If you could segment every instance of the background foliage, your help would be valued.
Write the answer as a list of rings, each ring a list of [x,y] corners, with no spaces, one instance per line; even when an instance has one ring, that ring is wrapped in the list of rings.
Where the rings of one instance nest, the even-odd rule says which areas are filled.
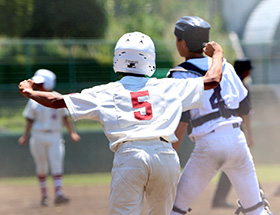
[[[1,19],[0,26],[0,34],[4,36],[11,37],[19,37],[23,35],[23,32],[27,31],[29,29],[31,22],[31,18],[34,8],[34,1],[32,0],[0,0],[0,21]]]
[[[203,0],[178,0],[174,1],[164,0],[156,0],[152,1],[148,0],[137,1],[133,0],[82,0],[78,1],[74,0],[51,0],[47,1],[43,0],[0,0],[0,8],[1,12],[0,17],[2,21],[0,24],[0,35],[7,37],[20,38],[32,37],[37,38],[93,38],[116,39],[125,32],[136,31],[141,31],[149,35],[154,39],[165,39],[172,38],[172,32],[176,20],[185,15],[192,15],[199,16],[210,22],[212,26],[211,34],[216,36],[221,35],[226,35],[227,33],[221,17],[221,0],[211,0],[207,1]]]
[[[30,37],[41,37],[52,38],[56,37],[61,38],[98,38],[102,37],[107,26],[107,22],[105,13],[104,8],[99,5],[95,0],[85,0],[81,1],[73,0],[47,0],[47,4],[45,0],[35,0],[34,3],[34,8],[33,15],[30,17],[31,21],[30,29],[23,36]]]
[[[19,131],[23,129],[24,122],[21,113],[26,101],[17,91],[17,85],[22,79],[30,78],[37,69],[44,68],[54,71],[57,75],[57,85],[56,90],[62,93],[77,92],[83,88],[113,81],[119,78],[112,72],[112,62],[114,46],[118,38],[127,32],[140,31],[151,36],[155,43],[156,49],[156,59],[157,69],[155,75],[160,78],[165,77],[169,68],[182,61],[175,47],[175,38],[173,32],[176,21],[184,15],[195,15],[207,20],[211,24],[210,39],[218,42],[223,46],[225,55],[229,62],[236,57],[230,46],[226,29],[224,25],[221,13],[221,0],[178,0],[174,1],[164,0],[143,0],[139,1],[131,0],[51,0],[0,0],[0,93],[1,99],[0,104],[2,111],[0,122],[0,128],[5,132],[10,130]],[[86,127],[87,123],[81,122],[82,126]]]

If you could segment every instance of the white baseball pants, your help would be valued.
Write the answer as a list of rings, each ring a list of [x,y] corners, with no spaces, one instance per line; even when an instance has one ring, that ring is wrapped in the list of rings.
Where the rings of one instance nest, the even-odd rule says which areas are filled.
[[[222,169],[228,176],[237,193],[243,208],[249,208],[255,205],[261,201],[259,187],[254,165],[252,157],[243,132],[238,128],[233,128],[232,123],[218,128],[214,131],[200,138],[196,139],[195,148],[183,171],[178,184],[175,206],[178,208],[186,211],[207,186],[215,175]],[[260,207],[253,211],[246,213],[246,215],[257,215],[266,214],[264,207]],[[179,213],[171,212],[171,215],[179,215]]]
[[[30,151],[33,157],[35,163],[36,169],[36,173],[39,175],[47,175],[49,171],[49,166],[51,171],[52,175],[58,175],[63,173],[63,165],[65,150],[64,141],[60,132],[34,132],[30,140]]]
[[[175,194],[180,172],[180,168],[179,159],[177,154],[170,143],[166,143],[159,140],[148,140],[146,141],[138,141],[125,143],[116,151],[113,163],[110,202],[110,215],[140,215],[142,210],[144,195],[147,201],[149,215],[166,215],[170,213],[175,199]]]

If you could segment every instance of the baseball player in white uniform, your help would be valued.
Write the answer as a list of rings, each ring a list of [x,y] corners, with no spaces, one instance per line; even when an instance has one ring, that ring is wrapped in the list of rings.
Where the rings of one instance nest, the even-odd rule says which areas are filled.
[[[62,126],[64,123],[68,130],[72,140],[76,142],[80,140],[80,136],[75,131],[73,126],[68,118],[69,114],[67,108],[57,109],[48,108],[31,99],[30,98],[24,110],[23,115],[26,119],[27,123],[24,135],[19,138],[19,143],[24,146],[27,142],[32,129],[32,134],[30,140],[30,150],[34,160],[36,168],[37,178],[38,178],[42,196],[41,203],[42,207],[48,205],[47,180],[48,173],[50,168],[52,174],[55,191],[55,197],[54,204],[60,204],[69,202],[69,198],[65,197],[62,193],[62,185],[63,165],[65,149],[64,148],[64,141],[62,135]],[[34,77],[32,78],[38,90],[47,92],[58,93],[52,91],[55,85],[56,75],[51,71],[44,69],[36,70]]]
[[[74,120],[87,119],[101,121],[105,133],[110,143],[110,148],[115,154],[113,163],[109,215],[140,215],[142,210],[144,194],[147,200],[149,215],[168,215],[172,208],[180,172],[180,166],[178,156],[170,143],[178,141],[174,133],[181,117],[181,113],[191,108],[197,108],[202,106],[204,89],[211,89],[218,85],[221,77],[223,52],[221,47],[214,42],[208,43],[204,50],[208,55],[213,57],[213,63],[209,70],[204,77],[191,80],[179,79],[164,79],[148,78],[155,72],[155,51],[154,44],[150,37],[139,32],[124,34],[116,44],[114,55],[114,71],[123,74],[122,80],[86,89],[79,93],[61,96],[51,93],[32,91],[32,80],[23,81],[19,85],[19,90],[23,95],[49,107],[58,108],[67,107]]]
[[[223,59],[223,74],[221,82],[215,89],[204,92],[204,102],[201,108],[191,110],[183,113],[182,117],[176,132],[179,141],[173,144],[174,148],[178,148],[187,130],[191,140],[195,142],[195,146],[190,158],[185,166],[179,181],[177,191],[176,198],[171,215],[187,214],[190,210],[190,206],[209,183],[219,170],[223,170],[228,176],[239,197],[239,206],[235,214],[242,213],[248,215],[264,215],[271,214],[267,203],[261,196],[253,160],[244,135],[240,128],[242,120],[238,115],[248,114],[250,109],[246,89],[237,75],[232,65],[228,63]],[[199,17],[185,16],[177,21],[174,32],[176,37],[176,41],[178,51],[182,57],[185,57],[186,61],[170,70],[168,76],[180,79],[187,79],[199,78],[205,74],[212,62],[212,58],[204,57],[202,51],[204,42],[208,42],[210,27],[208,23]]]
[[[227,208],[232,207],[234,206],[228,203],[227,202],[227,197],[229,193],[231,188],[231,184],[227,176],[223,171],[220,176],[218,181],[216,190],[213,198],[212,205],[213,208],[220,208],[222,207]],[[243,58],[245,59],[238,59],[234,61],[234,68],[238,76],[248,91],[247,97],[249,98],[250,97],[248,88],[245,83],[246,81],[246,77],[247,79],[250,74],[250,70],[252,69],[251,62],[249,59]],[[251,114],[254,110],[250,110],[249,114],[241,116],[243,121],[242,120],[241,128],[244,133],[246,137],[247,143],[249,148],[251,148],[254,144],[251,126]],[[259,183],[260,189],[262,189],[260,185]]]

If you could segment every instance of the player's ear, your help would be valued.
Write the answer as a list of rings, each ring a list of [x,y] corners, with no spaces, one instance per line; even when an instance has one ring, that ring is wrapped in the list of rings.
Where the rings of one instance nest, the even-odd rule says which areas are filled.
[[[184,48],[188,48],[187,44],[185,40],[182,40],[182,45]]]
[[[187,47],[186,41],[182,39],[179,39],[177,36],[176,40],[177,38],[177,45],[181,46],[183,48]]]

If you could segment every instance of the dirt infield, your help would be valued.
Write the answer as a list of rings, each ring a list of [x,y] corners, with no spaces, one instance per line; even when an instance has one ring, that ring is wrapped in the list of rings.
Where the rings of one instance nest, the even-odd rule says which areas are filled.
[[[8,185],[9,186],[0,185],[0,215],[104,215],[108,214],[108,206],[110,189],[109,186],[78,186],[72,187],[66,186],[63,191],[71,198],[71,202],[67,205],[59,206],[53,206],[53,199],[50,199],[50,205],[47,207],[41,207],[39,203],[39,191],[37,186],[22,186],[18,185],[14,186]],[[196,215],[233,215],[235,211],[235,208],[231,209],[213,209],[210,207],[214,189],[216,185],[212,183],[206,189],[192,207],[193,211],[189,214]],[[275,197],[273,194],[280,183],[262,183],[262,186],[270,202],[274,215],[280,214],[280,197]],[[236,196],[235,191],[231,190],[230,194],[228,199],[230,203],[234,204],[237,197]],[[146,214],[144,209],[142,215]]]

